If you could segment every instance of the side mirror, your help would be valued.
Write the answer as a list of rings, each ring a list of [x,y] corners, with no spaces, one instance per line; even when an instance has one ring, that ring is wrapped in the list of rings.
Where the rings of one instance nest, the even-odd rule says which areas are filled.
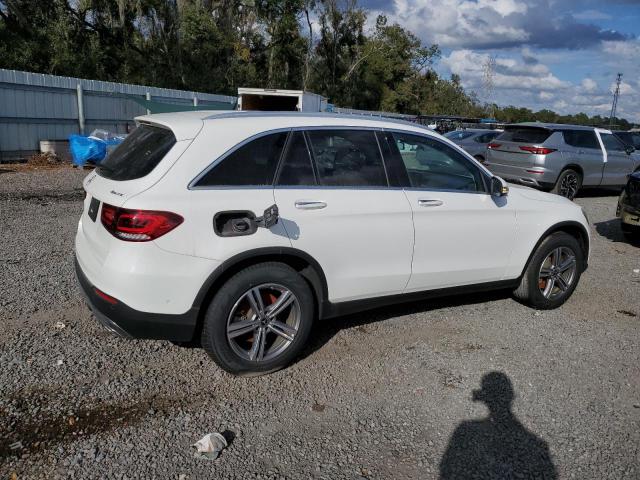
[[[634,146],[629,145],[625,147],[625,152],[628,154],[626,155],[630,155],[636,150]]]
[[[506,182],[501,178],[497,176],[493,176],[491,179],[491,195],[495,197],[499,197],[508,196],[509,188]]]

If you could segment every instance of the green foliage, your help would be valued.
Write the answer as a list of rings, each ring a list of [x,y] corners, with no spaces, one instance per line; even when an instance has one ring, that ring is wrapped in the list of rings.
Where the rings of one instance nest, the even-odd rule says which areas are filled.
[[[465,92],[458,77],[441,78],[432,68],[441,55],[437,45],[426,46],[411,32],[381,16],[376,19],[375,26],[367,33],[367,13],[352,0],[0,0],[0,68],[4,68],[121,82],[235,95],[239,86],[299,89],[304,88],[326,96],[331,103],[345,107],[415,114],[434,114],[484,117],[487,110],[472,93]],[[496,119],[505,122],[536,121],[605,125],[609,119],[582,114],[561,116],[549,110],[533,111],[523,108],[494,106]],[[614,119],[621,128],[629,125],[624,119]]]

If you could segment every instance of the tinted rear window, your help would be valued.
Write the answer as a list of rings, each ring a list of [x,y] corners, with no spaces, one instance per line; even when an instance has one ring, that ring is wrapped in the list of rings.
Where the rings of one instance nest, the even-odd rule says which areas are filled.
[[[250,141],[229,154],[203,176],[198,182],[196,186],[265,186],[273,184],[274,177],[287,137],[286,131],[281,133],[269,134]]]
[[[535,144],[540,144],[546,141],[548,137],[552,134],[552,131],[547,129],[532,127],[507,127],[505,130],[496,140],[508,141],[511,142]]]
[[[98,169],[99,175],[105,178],[120,181],[137,179],[148,175],[160,162],[177,141],[171,130],[164,128],[143,124],[137,128],[112,152],[103,160]]]
[[[564,141],[569,145],[576,147],[596,149],[600,149],[600,146],[595,136],[595,132],[588,130],[568,130],[563,132]]]

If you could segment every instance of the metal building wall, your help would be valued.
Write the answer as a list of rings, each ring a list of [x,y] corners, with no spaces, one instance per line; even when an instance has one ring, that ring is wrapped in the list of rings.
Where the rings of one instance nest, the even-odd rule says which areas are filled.
[[[124,133],[134,125],[133,117],[147,113],[144,108],[124,95],[135,95],[144,98],[148,95],[155,101],[193,106],[195,101],[201,107],[213,102],[235,102],[235,97],[229,96],[82,79],[0,69],[0,162],[27,157],[39,150],[39,140],[64,140],[72,133],[81,133],[81,120],[79,116],[78,100],[80,96],[84,118],[84,133],[89,133],[97,128]]]

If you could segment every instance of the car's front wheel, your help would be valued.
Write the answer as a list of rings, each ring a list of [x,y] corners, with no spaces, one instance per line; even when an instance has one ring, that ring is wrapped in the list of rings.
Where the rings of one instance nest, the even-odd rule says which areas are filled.
[[[564,232],[557,232],[544,239],[533,255],[522,277],[520,285],[514,292],[515,297],[530,306],[539,309],[551,309],[559,307],[571,296],[577,285],[584,267],[584,256],[581,246],[576,238]]]
[[[202,336],[202,346],[214,361],[227,372],[237,375],[262,374],[273,372],[286,366],[299,354],[309,335],[314,315],[314,303],[311,290],[303,277],[292,268],[283,263],[269,262],[251,266],[234,275],[221,287],[209,306],[205,317]]]

